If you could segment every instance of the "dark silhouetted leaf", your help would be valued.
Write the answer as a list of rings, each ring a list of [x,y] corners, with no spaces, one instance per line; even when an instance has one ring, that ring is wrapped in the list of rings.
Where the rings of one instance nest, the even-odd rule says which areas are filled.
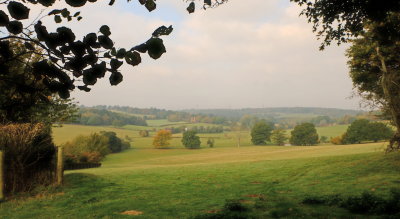
[[[88,69],[83,71],[83,83],[86,85],[92,85],[96,84],[97,80],[96,76],[93,74],[93,70],[92,69]]]
[[[155,4],[154,0],[147,0],[145,4],[145,6],[149,12],[150,12],[156,9],[156,2]]]
[[[142,6],[143,5],[146,3],[146,0],[139,0],[139,2]]]
[[[59,90],[58,93],[59,97],[63,99],[68,99],[70,96],[70,92],[66,89],[61,89],[63,90]]]
[[[102,35],[98,36],[98,39],[101,46],[106,49],[112,49],[114,44],[110,38],[106,36]]]
[[[85,85],[86,86],[78,86],[78,89],[82,90],[86,92],[90,92],[92,90],[89,88]]]
[[[11,21],[11,23],[10,21],[6,27],[9,32],[13,34],[18,34],[22,32],[23,28],[23,26],[21,22],[17,21]]]
[[[146,43],[148,47],[148,51],[147,51],[150,57],[154,59],[157,59],[161,57],[163,53],[167,52],[166,51],[165,47],[163,43],[163,40],[159,38],[150,38]]]
[[[68,9],[64,8],[61,12],[61,14],[64,18],[68,18],[70,15],[70,11]]]
[[[106,61],[105,63],[104,61],[99,64],[95,64],[92,68],[92,73],[95,77],[100,78],[104,77],[107,70],[106,65]]]
[[[84,43],[80,41],[75,41],[77,42],[70,43],[70,48],[72,52],[73,54],[74,52],[74,55],[78,57],[82,57],[86,52],[86,47]]]
[[[126,62],[130,65],[135,66],[141,63],[141,57],[139,53],[135,51],[133,52],[127,52],[125,58]]]
[[[204,4],[210,6],[211,6],[211,0],[204,0]]]
[[[61,23],[62,21],[61,17],[59,15],[55,15],[57,16],[54,16],[54,19],[56,23]]]
[[[107,25],[104,25],[100,27],[100,31],[103,35],[108,36],[112,35],[111,34],[110,29]]]
[[[47,14],[49,15],[53,15],[60,14],[62,11],[63,10],[56,9],[52,10],[52,11]]]
[[[31,10],[24,5],[18,2],[12,1],[8,3],[7,7],[10,14],[14,19],[20,20],[27,19],[29,16],[29,11]]]
[[[109,78],[110,84],[114,86],[120,84],[118,83],[122,82],[123,78],[123,75],[119,72],[115,71],[114,73],[113,71]]]
[[[119,59],[112,59],[110,62],[111,69],[113,70],[117,70],[123,63],[124,62],[117,60]]]
[[[125,57],[126,53],[126,49],[122,48],[118,50],[116,54],[116,57],[119,59],[121,59]]]
[[[195,3],[193,2],[191,2],[187,8],[187,10],[189,13],[193,13],[195,10]]]
[[[80,7],[86,4],[87,0],[65,0],[67,4],[69,4],[71,6],[76,7]]]
[[[158,37],[162,35],[169,35],[173,30],[172,24],[170,27],[169,25],[168,29],[166,26],[162,26],[158,28],[154,31],[152,35],[155,37]]]
[[[115,0],[110,0],[109,5],[112,6],[115,2]]]
[[[75,17],[76,17],[80,15],[80,12],[79,11],[77,12],[72,16]]]
[[[76,18],[78,19],[77,20],[79,21],[83,18],[80,16]]]
[[[96,33],[90,33],[86,35],[83,39],[83,43],[87,45],[87,46],[94,47],[96,45],[97,41],[97,37]]]
[[[148,46],[144,43],[139,45],[138,45],[130,49],[133,51],[133,50],[137,51],[141,53],[146,53],[148,48]]]
[[[48,7],[54,4],[55,2],[55,0],[39,0],[36,2],[38,2],[42,5]]]
[[[59,27],[58,29],[57,27],[57,32],[59,35],[59,40],[63,43],[72,43],[75,39],[75,35],[72,31],[72,30],[66,27]]]
[[[0,26],[5,26],[7,25],[9,21],[9,17],[8,16],[4,11],[0,10]]]

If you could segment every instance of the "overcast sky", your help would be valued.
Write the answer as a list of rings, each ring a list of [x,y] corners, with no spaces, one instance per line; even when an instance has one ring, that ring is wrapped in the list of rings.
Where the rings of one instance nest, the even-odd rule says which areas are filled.
[[[169,36],[163,37],[168,52],[158,60],[153,60],[147,55],[142,56],[142,64],[134,68],[126,65],[121,69],[125,80],[117,86],[110,86],[107,77],[95,85],[90,93],[75,91],[72,96],[82,105],[123,105],[135,107],[153,107],[171,109],[204,108],[288,107],[325,107],[359,109],[359,98],[349,98],[352,94],[352,83],[349,77],[344,54],[346,47],[333,45],[322,52],[318,50],[320,43],[312,32],[312,26],[306,22],[306,18],[298,16],[300,8],[287,0],[255,0],[249,1],[231,0],[226,4],[214,9],[199,10],[189,15],[185,10],[187,4],[180,0],[157,0],[157,9],[150,13],[135,0],[129,3],[120,0],[112,7],[107,6],[108,1],[97,2],[81,9],[83,18],[80,22],[71,22],[66,25],[75,28],[80,36],[89,32],[97,32],[102,23],[110,26],[116,46],[129,48],[145,41],[149,38],[154,29],[161,25],[173,25],[175,31]]]

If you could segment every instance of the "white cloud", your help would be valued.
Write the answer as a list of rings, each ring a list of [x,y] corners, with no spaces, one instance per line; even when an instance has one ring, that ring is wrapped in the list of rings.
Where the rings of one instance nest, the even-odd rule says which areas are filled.
[[[77,30],[80,38],[85,33],[97,31],[101,24],[108,24],[112,31],[112,36],[119,46],[128,48],[147,39],[155,28],[161,25],[174,25],[175,29],[171,35],[164,38],[168,53],[156,61],[143,54],[143,64],[133,68],[127,66],[123,67],[124,81],[116,87],[109,86],[107,78],[95,85],[90,93],[76,91],[73,95],[81,104],[90,105],[104,104],[111,105],[115,104],[142,107],[156,107],[177,109],[182,108],[201,108],[303,106],[354,108],[358,106],[358,100],[345,99],[351,94],[352,89],[351,80],[347,77],[346,59],[344,55],[344,49],[333,46],[322,52],[318,51],[319,43],[311,30],[311,25],[306,23],[306,18],[297,16],[300,10],[297,6],[283,4],[278,0],[256,0],[250,1],[232,0],[221,7],[204,11],[200,10],[191,15],[185,13],[185,4],[180,1],[159,1],[157,12],[148,14],[136,3],[132,6],[122,2],[112,7],[107,6],[107,2],[95,3],[81,9],[84,19],[80,22],[73,22],[68,25]],[[132,7],[136,14],[129,11]]]

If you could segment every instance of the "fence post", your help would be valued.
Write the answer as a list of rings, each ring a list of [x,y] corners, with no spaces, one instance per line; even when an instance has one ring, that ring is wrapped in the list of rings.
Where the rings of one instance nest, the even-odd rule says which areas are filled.
[[[4,169],[5,171],[4,162],[4,152],[2,151],[0,151],[0,202],[4,201],[5,197],[4,192]]]
[[[63,173],[64,169],[63,164],[63,147],[58,147],[57,154],[57,185],[62,185],[63,183]]]

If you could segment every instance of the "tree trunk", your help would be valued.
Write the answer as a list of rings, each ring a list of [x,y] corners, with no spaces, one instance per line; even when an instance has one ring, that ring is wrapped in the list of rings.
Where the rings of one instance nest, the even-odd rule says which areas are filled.
[[[400,103],[400,86],[396,82],[397,77],[399,77],[394,70],[388,69],[384,58],[380,52],[379,46],[376,49],[378,58],[380,59],[381,63],[382,76],[380,81],[383,91],[387,106],[389,108],[392,119],[394,124],[396,128],[396,132],[394,136],[390,141],[390,143],[387,149],[387,152],[395,151],[400,149]]]

